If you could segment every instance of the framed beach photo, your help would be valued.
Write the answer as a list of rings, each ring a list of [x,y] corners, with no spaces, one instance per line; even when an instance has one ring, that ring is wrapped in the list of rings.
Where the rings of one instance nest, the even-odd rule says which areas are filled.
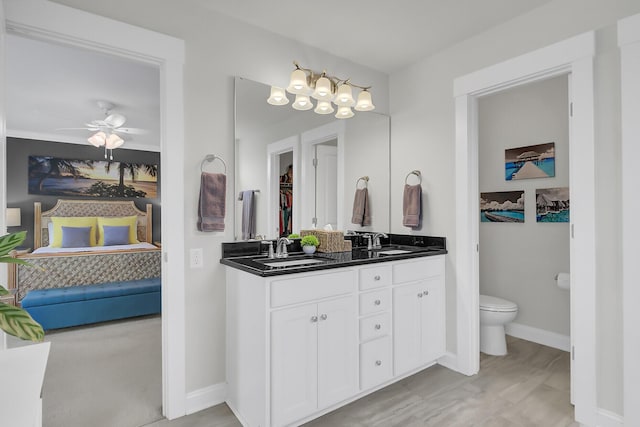
[[[508,191],[504,192],[489,192],[480,194],[480,208],[481,222],[500,222],[523,223],[525,218],[524,203],[524,191]]]
[[[524,179],[555,177],[555,142],[514,148],[505,150],[505,178],[507,181]]]
[[[536,222],[559,223],[566,223],[570,222],[570,196],[569,187],[561,187],[557,188],[536,189]]]
[[[28,193],[36,195],[113,198],[157,198],[157,189],[158,166],[150,164],[87,160],[66,159],[49,156],[29,156],[28,163]]]

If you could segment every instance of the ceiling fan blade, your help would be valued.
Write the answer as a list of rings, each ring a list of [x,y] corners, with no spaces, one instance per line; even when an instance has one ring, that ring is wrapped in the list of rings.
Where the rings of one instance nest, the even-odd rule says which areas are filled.
[[[146,134],[149,132],[147,130],[139,128],[134,128],[129,127],[125,128],[119,128],[115,129],[116,132],[120,132],[135,135],[141,135]]]
[[[109,115],[104,119],[104,123],[108,126],[112,127],[113,128],[118,128],[123,125],[126,121],[126,117],[120,114],[114,113]]]
[[[98,130],[97,128],[81,127],[77,128],[59,128],[55,129],[56,131],[67,130],[88,130],[92,131],[94,130]]]

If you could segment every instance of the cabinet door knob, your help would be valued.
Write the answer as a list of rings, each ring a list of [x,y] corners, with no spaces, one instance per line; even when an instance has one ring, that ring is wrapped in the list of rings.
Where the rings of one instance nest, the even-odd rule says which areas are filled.
[[[380,330],[381,329],[381,325],[380,324],[376,324],[375,327],[376,330]]]
[[[423,295],[425,296],[429,295],[429,292],[427,291],[423,291]]]
[[[327,319],[327,315],[326,314],[322,314],[320,317],[321,320],[325,320]]]
[[[423,296],[423,294],[422,293],[418,293],[417,296],[418,298],[422,298]]]
[[[381,279],[380,275],[376,275],[374,278],[374,280],[379,281]]]
[[[317,322],[318,321],[318,317],[316,316],[312,316],[311,319],[312,324],[313,322]]]
[[[380,305],[381,304],[381,300],[378,299],[374,301],[375,306],[376,305]]]
[[[382,361],[380,360],[376,360],[375,364],[376,366],[380,366],[382,365]]]

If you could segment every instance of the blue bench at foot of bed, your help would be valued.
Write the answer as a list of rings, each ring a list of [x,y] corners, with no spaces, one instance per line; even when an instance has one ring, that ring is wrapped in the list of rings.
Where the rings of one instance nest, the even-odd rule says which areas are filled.
[[[146,279],[49,289],[29,291],[21,302],[22,307],[38,322],[47,330],[81,325],[138,316],[160,313],[161,309],[161,279],[159,277]]]

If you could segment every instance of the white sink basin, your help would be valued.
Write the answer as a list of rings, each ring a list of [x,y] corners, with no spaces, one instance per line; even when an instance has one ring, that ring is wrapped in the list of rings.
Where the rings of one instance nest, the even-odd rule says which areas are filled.
[[[309,265],[327,262],[325,260],[313,259],[304,259],[288,260],[281,260],[267,261],[262,263],[266,265],[272,267],[287,267]]]
[[[381,255],[394,255],[410,253],[413,251],[407,250],[398,249],[394,249],[392,250],[387,250],[379,251],[378,253]]]

